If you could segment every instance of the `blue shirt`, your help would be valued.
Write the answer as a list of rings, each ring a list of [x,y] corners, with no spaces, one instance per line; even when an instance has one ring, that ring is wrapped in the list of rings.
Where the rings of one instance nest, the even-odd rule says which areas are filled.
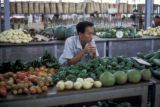
[[[67,60],[70,59],[71,59],[76,55],[82,50],[82,46],[79,39],[79,36],[73,36],[71,37],[70,37],[66,39],[64,49],[62,54],[59,59],[60,64],[65,65],[67,65]],[[82,62],[86,61],[90,59],[90,55],[89,54],[85,54],[87,55],[84,55],[84,57],[82,57],[80,62]],[[96,47],[96,44],[95,43],[95,42],[92,38],[91,44]],[[97,47],[96,50],[96,56],[99,56],[97,49]]]

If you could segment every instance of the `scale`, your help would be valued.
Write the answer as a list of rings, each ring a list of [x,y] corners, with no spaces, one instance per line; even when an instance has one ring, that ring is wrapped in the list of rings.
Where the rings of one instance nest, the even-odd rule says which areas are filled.
[[[124,35],[122,31],[117,31],[116,33],[116,37],[119,38],[123,38]]]

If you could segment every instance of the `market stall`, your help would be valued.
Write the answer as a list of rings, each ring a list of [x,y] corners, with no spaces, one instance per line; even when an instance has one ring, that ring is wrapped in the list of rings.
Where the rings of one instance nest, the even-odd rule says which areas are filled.
[[[21,97],[8,96],[5,100],[3,99],[0,100],[1,103],[0,104],[2,106],[10,106],[14,107],[21,106],[28,107],[28,106],[32,107],[37,106],[41,107],[48,106],[57,106],[71,104],[81,103],[94,101],[105,100],[123,98],[136,96],[140,96],[141,102],[141,106],[138,107],[146,107],[147,105],[147,99],[148,87],[153,83],[147,82],[149,83],[142,83],[135,85],[127,84],[129,85],[121,86],[117,86],[108,88],[104,88],[78,91],[69,91],[57,93],[58,92],[54,89],[51,89],[47,94],[34,96],[19,96]],[[156,107],[158,107],[157,105]]]
[[[6,0],[1,2],[1,9],[5,11],[0,14],[0,22],[4,21],[0,27],[6,30],[0,33],[0,106],[5,107],[15,107],[20,106],[29,107],[48,107],[52,106],[59,107],[159,107],[159,95],[160,61],[160,27],[157,27],[151,14],[155,16],[159,15],[159,1],[139,0],[130,1],[132,0],[83,0],[49,0],[45,1],[27,0]],[[76,24],[79,22],[86,20],[94,23],[93,36],[99,54],[99,58],[94,58],[89,60],[68,66],[60,65],[58,60],[63,52],[65,40],[70,37],[77,36]],[[155,23],[151,23],[152,20]]]

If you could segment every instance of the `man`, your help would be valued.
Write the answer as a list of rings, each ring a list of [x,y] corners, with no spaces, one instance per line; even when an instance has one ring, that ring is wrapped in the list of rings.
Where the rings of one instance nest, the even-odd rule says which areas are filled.
[[[98,51],[97,52],[95,41],[93,39],[94,30],[93,25],[94,27],[93,23],[86,21],[78,23],[76,27],[78,36],[73,36],[66,39],[63,53],[62,54],[60,57],[59,62],[63,65],[72,65],[82,61],[86,61],[91,58],[95,58],[95,57],[99,56]]]
[[[160,18],[157,14],[157,16],[155,16],[154,21],[154,25],[155,27],[160,26]]]

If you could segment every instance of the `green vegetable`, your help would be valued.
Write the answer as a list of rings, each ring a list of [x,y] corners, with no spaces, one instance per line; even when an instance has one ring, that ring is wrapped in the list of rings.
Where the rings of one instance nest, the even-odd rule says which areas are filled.
[[[69,74],[71,75],[69,75],[66,77],[65,78],[66,82],[68,80],[75,82],[77,78],[75,75]]]
[[[160,59],[153,59],[153,63],[158,66],[160,66]]]
[[[103,86],[113,86],[115,83],[115,78],[113,74],[107,71],[105,71],[102,75],[101,73],[100,80],[101,81]]]
[[[150,54],[146,54],[144,57],[144,59],[149,59],[155,55],[155,53],[148,53]]]
[[[66,26],[60,25],[62,26],[58,26],[54,28],[54,32],[55,36],[57,39],[58,40],[65,40],[66,38],[65,34],[66,36]]]
[[[160,59],[160,51],[156,52],[155,52],[154,56],[149,59],[149,61],[153,61],[153,59]]]
[[[144,69],[141,71],[142,77],[142,79],[146,81],[149,81],[150,80],[152,75],[150,69]]]
[[[160,69],[155,69],[157,70],[153,70],[152,72],[155,77],[159,79],[160,79]]]
[[[141,78],[141,74],[140,71],[135,70],[133,69],[134,70],[130,70],[127,72],[128,80],[128,81],[132,83],[136,83],[140,82]]]

